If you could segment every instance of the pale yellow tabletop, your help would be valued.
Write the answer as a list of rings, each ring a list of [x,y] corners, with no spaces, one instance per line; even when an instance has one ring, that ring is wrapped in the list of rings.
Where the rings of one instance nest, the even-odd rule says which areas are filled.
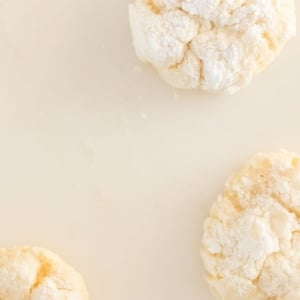
[[[212,300],[203,278],[203,270],[199,251],[203,221],[213,200],[222,189],[226,177],[254,152],[284,149],[300,152],[300,75],[299,58],[300,36],[289,43],[275,63],[254,81],[252,85],[232,97],[208,95],[203,93],[175,91],[162,82],[152,69],[137,62],[131,44],[127,12],[127,1],[81,0],[0,0],[0,246],[23,245],[35,245],[49,247],[82,272],[89,288],[91,299],[120,300]]]

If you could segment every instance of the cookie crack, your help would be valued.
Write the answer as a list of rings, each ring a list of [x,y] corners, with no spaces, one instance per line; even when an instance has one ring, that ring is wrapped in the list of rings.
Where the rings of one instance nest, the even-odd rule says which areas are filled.
[[[38,259],[40,263],[40,266],[36,275],[35,281],[34,282],[31,287],[29,292],[30,294],[31,295],[35,289],[39,287],[51,273],[52,271],[52,266],[48,260],[44,257],[43,256],[39,256]]]

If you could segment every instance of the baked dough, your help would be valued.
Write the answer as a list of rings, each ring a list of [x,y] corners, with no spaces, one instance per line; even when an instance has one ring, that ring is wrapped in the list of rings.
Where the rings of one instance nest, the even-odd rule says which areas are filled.
[[[33,248],[26,247],[22,248],[4,248],[0,249],[0,299],[3,300],[88,300],[89,298],[82,277],[76,271],[66,264],[56,255],[47,250],[40,248]]]
[[[282,151],[278,153],[259,154],[252,158],[234,175],[227,182],[224,191],[213,205],[209,217],[205,222],[204,229],[203,246],[201,251],[207,275],[207,281],[216,299],[229,300],[251,300],[255,299],[300,300],[300,155]]]
[[[294,0],[233,0],[229,1],[211,0],[135,0],[129,7],[129,14],[134,47],[137,55],[140,60],[151,64],[156,68],[164,80],[174,87],[186,89],[201,88],[210,92],[222,92],[233,94],[246,85],[273,60],[286,42],[295,35],[296,27]]]

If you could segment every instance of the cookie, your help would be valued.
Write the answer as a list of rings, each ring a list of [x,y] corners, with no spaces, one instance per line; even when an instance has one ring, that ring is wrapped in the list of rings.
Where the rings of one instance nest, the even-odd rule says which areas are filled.
[[[300,155],[282,151],[277,153],[258,154],[251,159],[235,174],[226,183],[224,191],[213,205],[209,216],[206,220],[204,226],[203,245],[201,251],[207,276],[207,281],[216,299],[229,300],[271,299],[292,300],[300,299]]]
[[[35,248],[26,247],[22,248],[4,248],[0,249],[0,299],[3,300],[89,300],[87,291],[81,275],[65,263],[56,255],[47,250],[40,248]]]
[[[163,79],[174,87],[185,89],[195,89],[200,88],[210,92],[222,92],[230,94],[237,92],[240,88],[249,84],[255,76],[271,63],[288,40],[295,35],[296,27],[294,0],[255,0],[251,1],[241,0],[228,1],[212,0],[135,0],[129,7],[129,15],[134,47],[138,58],[143,62],[149,63],[155,67]]]

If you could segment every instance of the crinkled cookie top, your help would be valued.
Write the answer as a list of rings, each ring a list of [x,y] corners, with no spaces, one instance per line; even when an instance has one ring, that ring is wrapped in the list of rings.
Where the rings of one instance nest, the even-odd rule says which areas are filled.
[[[89,300],[88,295],[82,278],[76,271],[62,261],[59,257],[45,249],[37,248],[2,248],[0,251],[0,299],[3,300]]]
[[[294,0],[157,0],[137,0],[128,7],[135,51],[140,60],[152,64],[166,81],[175,87],[188,89],[200,87],[210,92],[222,91],[231,94],[237,91],[242,87],[250,83],[254,76],[264,69],[274,58],[288,39],[295,35],[296,27]]]
[[[251,159],[248,163],[227,182],[224,191],[213,205],[210,216],[205,222],[204,231],[202,253],[204,263],[207,274],[207,281],[216,299],[231,300],[265,300],[269,299],[292,300],[300,299],[300,156],[286,152],[260,154]]]

